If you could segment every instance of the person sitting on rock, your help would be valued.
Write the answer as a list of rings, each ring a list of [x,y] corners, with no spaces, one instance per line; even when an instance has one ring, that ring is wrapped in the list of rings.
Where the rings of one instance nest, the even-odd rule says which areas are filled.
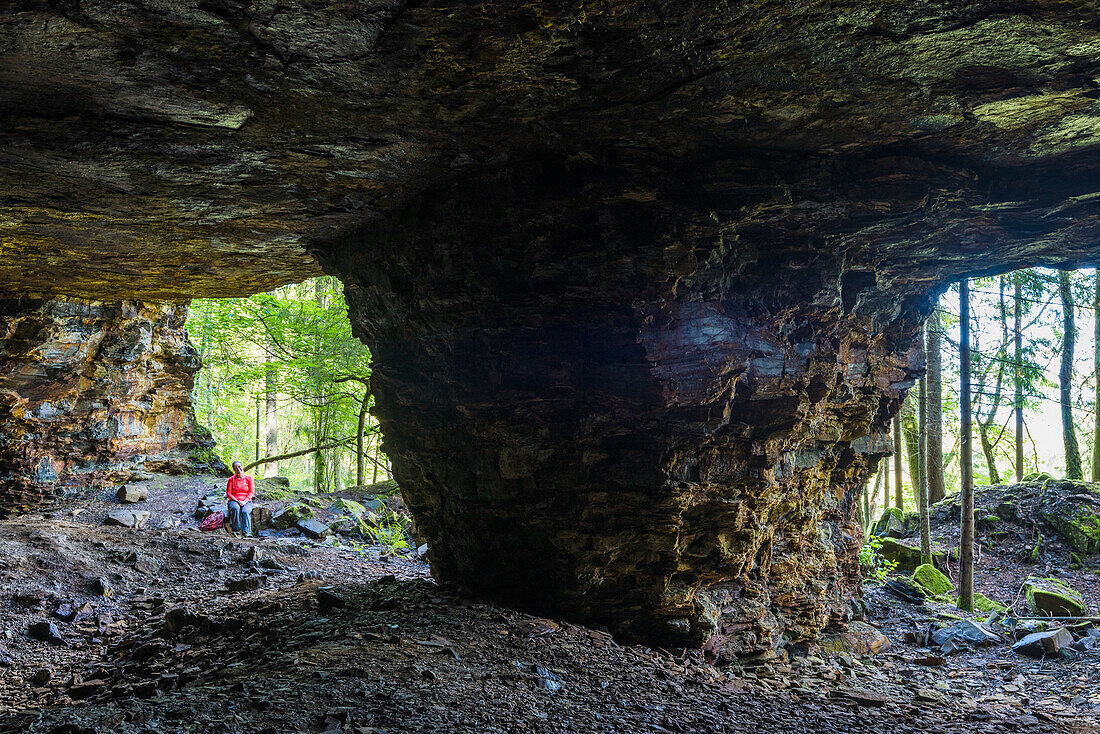
[[[253,477],[244,473],[243,467],[240,461],[234,461],[232,467],[235,474],[227,480],[226,494],[228,502],[227,525],[233,532],[240,533],[244,536],[252,536],[251,520],[252,502],[255,492]]]

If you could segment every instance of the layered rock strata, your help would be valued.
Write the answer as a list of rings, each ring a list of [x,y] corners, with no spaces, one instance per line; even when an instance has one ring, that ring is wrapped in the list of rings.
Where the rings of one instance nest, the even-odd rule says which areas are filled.
[[[186,306],[126,302],[106,303],[61,299],[0,299],[0,511],[9,512],[28,508],[56,492],[100,482],[125,481],[134,469],[181,472],[215,461],[210,435],[194,423],[191,399],[194,376],[201,364],[197,353],[188,342],[184,326]]]

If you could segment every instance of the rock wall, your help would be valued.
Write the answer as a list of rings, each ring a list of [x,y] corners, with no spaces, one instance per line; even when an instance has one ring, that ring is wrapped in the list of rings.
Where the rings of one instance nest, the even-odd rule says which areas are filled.
[[[811,264],[746,245],[733,249],[707,214],[690,209],[696,179],[637,202],[631,182],[608,180],[579,194],[546,183],[568,178],[565,170],[532,161],[512,183],[465,182],[411,206],[405,224],[351,235],[319,255],[344,278],[358,332],[374,349],[373,383],[389,456],[421,533],[429,540],[435,574],[521,606],[607,624],[623,636],[671,645],[706,645],[717,659],[756,654],[815,636],[824,626],[851,618],[850,596],[858,592],[856,496],[878,458],[890,449],[885,428],[920,368],[909,344],[928,302],[926,284],[918,280],[902,288],[839,253],[820,252]],[[579,180],[601,182],[597,168],[575,171]],[[522,204],[499,194],[523,190]]]
[[[191,391],[200,360],[183,330],[187,307],[126,301],[111,303],[59,299],[0,299],[0,512],[22,511],[54,493],[99,482],[125,481],[133,470],[183,471],[216,458],[211,455],[212,439],[193,421]]]

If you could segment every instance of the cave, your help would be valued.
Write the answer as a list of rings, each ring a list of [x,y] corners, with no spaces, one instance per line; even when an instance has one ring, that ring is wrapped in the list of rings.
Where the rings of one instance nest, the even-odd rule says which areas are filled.
[[[891,446],[886,427],[923,368],[912,341],[936,294],[956,279],[1034,265],[1079,266],[1100,257],[1100,108],[1097,79],[1100,32],[1089,9],[1075,3],[727,3],[480,4],[379,0],[349,3],[15,3],[0,16],[0,504],[11,513],[136,465],[179,469],[203,462],[209,442],[189,411],[195,365],[181,323],[190,298],[247,295],[325,271],[344,281],[356,334],[373,348],[376,409],[399,485],[431,550],[432,573],[523,609],[606,626],[623,639],[706,649],[714,660],[732,660],[804,641],[859,614],[857,493]]]

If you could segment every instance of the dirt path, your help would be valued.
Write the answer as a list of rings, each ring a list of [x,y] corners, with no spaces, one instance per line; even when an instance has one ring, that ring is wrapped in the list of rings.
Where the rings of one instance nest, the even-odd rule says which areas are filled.
[[[0,522],[0,563],[4,598],[0,598],[0,702],[0,732],[147,734],[177,732],[724,732],[782,734],[801,732],[1098,732],[1100,727],[1091,698],[1073,705],[1072,682],[1096,691],[1096,656],[1055,663],[1012,658],[1003,650],[951,656],[940,668],[914,663],[928,652],[899,641],[876,657],[821,653],[742,669],[715,669],[691,652],[676,655],[618,644],[603,632],[530,616],[465,598],[457,588],[436,585],[418,560],[378,558],[377,550],[325,547],[297,539],[236,540],[220,533],[199,533],[188,516],[202,480],[167,480],[149,504],[157,513],[185,519],[177,528],[138,531],[100,526],[97,516],[112,504],[105,499],[73,517],[75,506],[63,505],[49,514]],[[875,622],[896,638],[913,615],[905,605],[874,592],[868,600]],[[56,644],[28,636],[30,625],[52,620],[61,636]],[[250,575],[263,577],[262,588],[230,592],[225,585]],[[67,604],[88,614],[69,623],[55,617],[56,608]],[[113,587],[110,597],[95,592],[99,577]]]

